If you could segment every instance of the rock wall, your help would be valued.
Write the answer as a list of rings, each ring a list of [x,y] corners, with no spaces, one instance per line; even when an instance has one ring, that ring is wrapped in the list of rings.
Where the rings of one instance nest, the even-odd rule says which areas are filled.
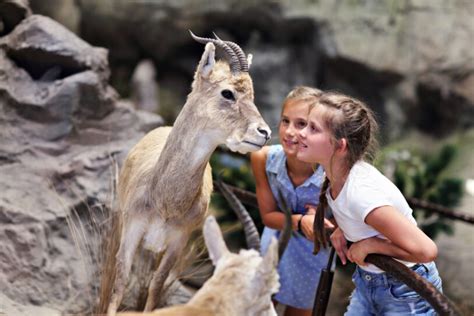
[[[117,100],[118,95],[108,83],[109,72],[107,50],[91,46],[56,22],[45,16],[25,14],[23,19],[0,38],[0,238],[0,286],[2,294],[0,298],[0,312],[17,313],[49,313],[53,311],[76,312],[87,310],[93,301],[87,292],[91,276],[84,268],[85,257],[78,252],[68,226],[71,209],[81,218],[88,219],[91,209],[98,208],[112,199],[114,168],[128,150],[145,132],[163,123],[161,118],[155,115],[136,111],[128,104]]]
[[[201,36],[212,36],[213,30],[221,37],[238,42],[247,52],[253,53],[255,58],[251,73],[255,81],[256,101],[270,125],[276,127],[282,99],[291,88],[298,84],[316,85],[321,88],[339,90],[366,100],[379,116],[385,141],[399,139],[406,132],[414,129],[437,137],[449,135],[455,130],[464,130],[474,125],[474,51],[471,44],[474,36],[474,2],[467,0],[428,0],[378,1],[374,0],[338,1],[328,0],[230,1],[158,1],[82,0],[75,10],[80,13],[80,35],[89,42],[109,48],[113,83],[123,95],[128,95],[127,83],[135,65],[143,58],[151,58],[157,66],[159,83],[163,90],[161,103],[168,108],[170,122],[179,109],[172,108],[176,101],[186,96],[192,75],[190,66],[200,57],[199,45],[191,42],[188,35],[188,29]],[[38,0],[32,0],[39,11],[48,9]]]

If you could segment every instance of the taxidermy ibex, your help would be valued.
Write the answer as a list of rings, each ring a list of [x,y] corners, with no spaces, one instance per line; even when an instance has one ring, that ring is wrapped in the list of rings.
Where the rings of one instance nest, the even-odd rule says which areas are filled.
[[[232,150],[244,153],[260,149],[270,138],[271,131],[260,115],[254,103],[254,94],[252,82],[248,72],[249,63],[244,53],[237,44],[217,39],[209,39],[197,37],[190,33],[196,41],[207,44],[195,73],[191,91],[183,108],[172,127],[157,128],[146,135],[129,153],[120,174],[118,189],[119,208],[121,213],[122,229],[120,247],[117,253],[116,273],[111,300],[108,309],[108,315],[114,315],[122,299],[130,271],[133,257],[140,242],[146,248],[158,254],[163,253],[161,261],[150,282],[145,311],[150,311],[156,306],[166,279],[175,264],[180,261],[191,233],[202,225],[207,211],[211,193],[213,189],[211,171],[208,161],[218,145],[224,144]],[[228,58],[228,63],[215,60],[215,47],[222,49]]]

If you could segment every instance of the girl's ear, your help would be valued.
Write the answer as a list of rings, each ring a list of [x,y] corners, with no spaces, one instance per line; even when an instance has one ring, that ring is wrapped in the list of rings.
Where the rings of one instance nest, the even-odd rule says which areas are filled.
[[[336,153],[337,152],[344,154],[346,153],[348,149],[348,145],[347,140],[346,138],[341,138],[341,139],[337,141],[336,149]]]

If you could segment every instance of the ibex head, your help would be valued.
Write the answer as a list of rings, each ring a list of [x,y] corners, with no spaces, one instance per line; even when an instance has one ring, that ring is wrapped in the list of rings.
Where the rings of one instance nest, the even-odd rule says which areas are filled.
[[[205,283],[201,291],[199,291],[193,299],[200,299],[198,293],[206,293],[205,287],[214,288],[214,292],[219,288],[219,297],[230,296],[225,300],[229,305],[226,309],[228,315],[276,315],[271,299],[271,295],[277,292],[279,288],[278,273],[276,268],[278,260],[278,244],[276,239],[272,240],[271,244],[267,252],[263,258],[256,250],[240,250],[239,254],[231,253],[227,248],[218,224],[213,216],[209,216],[206,220],[203,229],[205,242],[211,259],[215,266],[215,270],[212,278]]]
[[[205,128],[215,132],[219,142],[225,144],[233,151],[244,153],[260,149],[270,138],[272,132],[259,113],[254,103],[254,95],[253,84],[248,72],[249,66],[249,61],[239,46],[234,43],[220,40],[219,38],[213,39],[198,37],[191,33],[195,41],[207,44],[195,74],[190,98],[198,98],[201,102],[196,110],[200,119],[206,119]],[[215,61],[215,50],[216,46],[224,51],[229,62]]]

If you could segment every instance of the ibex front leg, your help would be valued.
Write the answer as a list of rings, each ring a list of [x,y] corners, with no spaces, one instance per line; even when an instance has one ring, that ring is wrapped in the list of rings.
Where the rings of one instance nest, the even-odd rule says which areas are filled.
[[[127,283],[132,264],[132,261],[137,248],[144,234],[146,222],[145,220],[134,220],[129,223],[125,223],[123,227],[120,247],[116,256],[116,272],[113,289],[113,292],[107,311],[108,316],[114,316],[121,302]]]
[[[172,268],[176,266],[176,262],[180,255],[187,241],[187,234],[181,234],[181,236],[175,238],[168,244],[162,259],[157,269],[154,273],[151,281],[149,286],[148,295],[145,307],[145,312],[152,311],[157,305],[161,296],[164,284]],[[180,234],[177,231],[176,234]]]

